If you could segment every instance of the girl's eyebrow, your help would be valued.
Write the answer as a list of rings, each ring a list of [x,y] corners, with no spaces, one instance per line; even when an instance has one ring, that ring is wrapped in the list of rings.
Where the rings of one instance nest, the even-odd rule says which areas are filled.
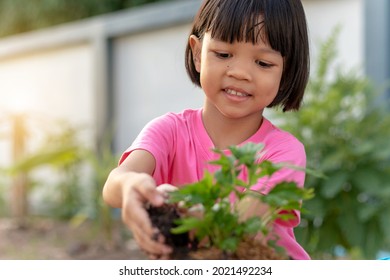
[[[265,53],[275,54],[279,55],[281,53],[275,50],[270,47],[269,48],[267,44],[265,48],[264,46],[258,47],[258,49],[259,51]],[[217,38],[212,38],[212,40],[216,41],[218,43],[228,44],[231,45],[235,43],[230,43]]]
[[[276,55],[274,54],[280,55],[280,52],[273,49],[269,47],[270,48],[266,48],[262,47],[258,49],[260,50],[259,51],[268,53],[272,54]]]

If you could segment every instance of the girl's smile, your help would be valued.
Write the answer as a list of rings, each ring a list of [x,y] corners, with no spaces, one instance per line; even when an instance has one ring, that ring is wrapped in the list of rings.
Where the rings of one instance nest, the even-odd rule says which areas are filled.
[[[229,87],[223,90],[228,98],[232,101],[235,102],[241,102],[246,101],[252,97],[252,95],[244,91],[239,89],[234,89]]]

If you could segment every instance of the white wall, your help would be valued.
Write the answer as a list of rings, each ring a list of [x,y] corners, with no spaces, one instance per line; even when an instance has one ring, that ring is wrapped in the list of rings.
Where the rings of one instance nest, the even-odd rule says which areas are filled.
[[[49,129],[57,121],[62,119],[75,125],[92,126],[95,108],[92,70],[93,66],[91,51],[89,45],[76,45],[71,47],[56,49],[50,51],[27,54],[0,60],[0,130],[3,135],[3,141],[11,129],[8,117],[14,114],[22,113],[26,114],[30,132],[28,143],[31,146],[41,137],[45,128]],[[0,152],[0,164],[10,163],[11,152],[4,143]],[[89,127],[84,136],[86,141],[93,142],[93,127]]]
[[[115,56],[114,63],[114,80],[116,99],[115,105],[116,109],[115,115],[117,128],[117,135],[116,148],[121,152],[128,147],[145,124],[153,118],[170,111],[178,112],[186,108],[197,108],[202,105],[203,93],[191,83],[185,69],[184,62],[184,53],[190,25],[183,25],[120,38],[116,41],[114,51]]]
[[[364,62],[364,0],[302,0],[306,13],[311,44],[311,55],[315,60],[317,53],[319,44],[328,38],[337,25],[341,26],[341,31],[338,40],[338,59],[345,69],[349,69],[352,67],[359,67],[363,68]]]
[[[91,115],[93,108],[93,103],[91,99],[92,86],[91,79],[91,71],[92,67],[91,54],[88,44],[69,48],[53,50],[49,52],[39,53],[18,57],[19,58],[1,61],[0,66],[0,94],[2,101],[1,106],[8,108],[13,111],[23,111],[40,112],[50,118],[60,117],[61,118],[66,118],[73,122],[83,122],[87,123],[91,121]]]

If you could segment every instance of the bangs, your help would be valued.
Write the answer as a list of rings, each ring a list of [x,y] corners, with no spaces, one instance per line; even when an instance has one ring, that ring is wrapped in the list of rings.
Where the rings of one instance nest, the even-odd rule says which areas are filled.
[[[213,12],[212,20],[207,28],[207,31],[211,31],[211,37],[223,41],[230,43],[236,42],[250,42],[254,44],[258,43],[261,40],[267,43],[268,39],[266,32],[265,34],[263,17],[261,17],[264,13],[263,1],[258,1],[248,0],[246,1],[220,1],[220,3]]]
[[[195,34],[201,38],[205,32],[211,31],[211,37],[228,43],[239,42],[249,42],[255,44],[260,40],[271,46],[271,48],[281,53],[283,57],[291,50],[291,41],[293,34],[292,30],[294,25],[294,21],[291,17],[291,7],[288,1],[280,0],[230,0],[218,1],[210,0],[204,8],[203,12],[200,16],[200,21],[204,22],[198,26],[199,28]]]

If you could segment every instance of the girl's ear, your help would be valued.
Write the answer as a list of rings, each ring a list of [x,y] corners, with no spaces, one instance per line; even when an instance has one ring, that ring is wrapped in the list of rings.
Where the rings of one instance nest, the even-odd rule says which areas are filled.
[[[196,71],[199,73],[200,73],[201,65],[201,49],[202,45],[200,40],[197,36],[193,35],[192,34],[189,38],[189,44],[191,48],[193,56],[193,62],[195,66]]]

